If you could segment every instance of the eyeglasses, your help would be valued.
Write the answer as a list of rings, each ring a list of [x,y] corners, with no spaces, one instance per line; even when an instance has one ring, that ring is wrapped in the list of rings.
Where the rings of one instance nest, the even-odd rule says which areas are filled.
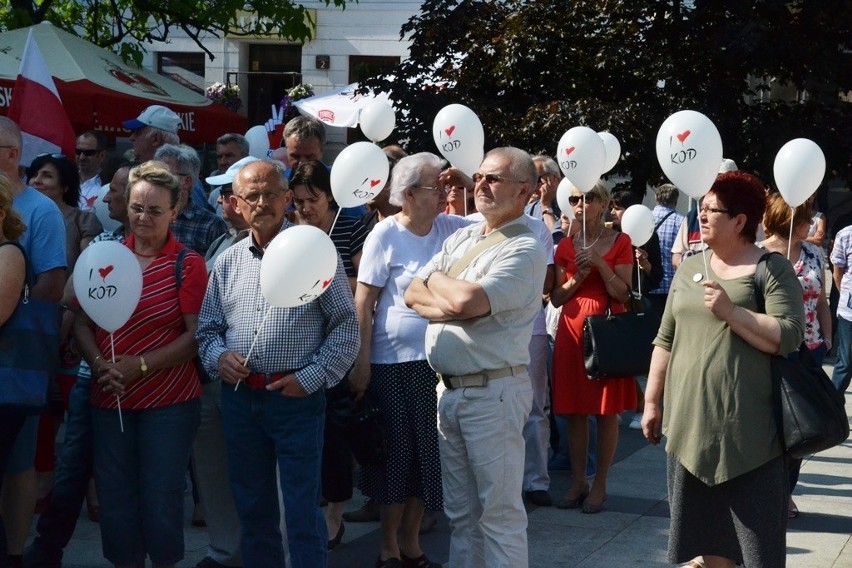
[[[475,184],[479,184],[480,181],[484,180],[486,184],[491,185],[497,182],[501,182],[524,183],[523,181],[511,179],[497,174],[490,173],[486,174],[482,174],[477,172],[473,174],[472,179]]]
[[[77,156],[83,155],[87,157],[91,157],[97,154],[100,150],[94,149],[85,149],[77,148],[76,147],[75,152]]]
[[[730,213],[728,209],[714,208],[704,206],[699,209],[699,212],[705,214],[712,213],[717,214],[721,213],[728,214]]]
[[[591,194],[587,194],[583,196],[579,196],[573,195],[568,197],[569,204],[573,206],[578,204],[582,200],[588,203],[594,200],[595,196]]]
[[[449,193],[451,188],[447,187],[427,186],[415,186],[416,189],[421,189],[428,190],[434,193],[438,194],[445,193],[443,194]]]
[[[155,218],[161,217],[167,212],[161,208],[157,207],[152,207],[146,208],[140,205],[136,204],[128,205],[128,209],[133,213],[139,216],[146,214],[150,217]]]
[[[252,207],[256,206],[262,197],[267,202],[277,201],[285,193],[281,191],[266,191],[268,192],[252,193],[245,196],[234,194],[237,198],[242,200]]]

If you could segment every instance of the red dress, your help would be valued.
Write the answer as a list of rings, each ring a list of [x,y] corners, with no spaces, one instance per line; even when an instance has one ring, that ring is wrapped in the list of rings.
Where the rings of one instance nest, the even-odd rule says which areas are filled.
[[[604,313],[610,300],[603,280],[596,269],[592,268],[575,293],[563,306],[555,341],[553,369],[553,411],[557,414],[583,414],[587,415],[614,414],[636,408],[636,382],[631,378],[611,378],[603,380],[589,380],[585,371],[582,342],[584,317]],[[610,249],[602,258],[612,268],[616,265],[633,264],[633,253],[630,239],[619,233]],[[565,270],[566,278],[570,278],[576,270],[574,245],[571,238],[565,238],[557,246],[554,262]],[[611,300],[612,313],[623,313],[625,309],[622,303]]]

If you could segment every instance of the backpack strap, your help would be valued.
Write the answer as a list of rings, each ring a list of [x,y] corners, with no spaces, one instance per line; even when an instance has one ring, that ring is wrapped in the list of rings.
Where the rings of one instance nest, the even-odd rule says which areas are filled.
[[[656,232],[666,219],[676,212],[674,211],[676,210],[670,210],[661,220],[656,223],[654,228],[654,232]]]
[[[175,263],[175,271],[176,287],[179,292],[182,285],[182,268],[184,259],[188,251],[188,247],[184,247],[178,251],[177,256]]]

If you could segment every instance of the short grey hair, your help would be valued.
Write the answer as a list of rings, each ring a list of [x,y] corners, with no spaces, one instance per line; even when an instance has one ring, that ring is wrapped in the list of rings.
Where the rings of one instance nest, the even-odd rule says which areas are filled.
[[[679,197],[679,191],[673,184],[667,183],[659,186],[655,191],[655,198],[656,204],[671,207],[676,207]]]
[[[299,116],[288,121],[284,129],[283,142],[293,135],[299,140],[306,140],[312,137],[316,137],[319,141],[321,146],[324,146],[326,142],[326,133],[324,124],[317,119],[303,116]]]
[[[534,190],[537,184],[538,174],[531,156],[524,150],[514,147],[499,147],[489,151],[484,158],[487,158],[493,155],[508,159],[510,163],[509,171],[511,176],[517,181],[530,183]]]
[[[179,145],[165,144],[156,150],[153,159],[162,161],[166,159],[172,159],[176,162],[178,169],[184,170],[193,177],[193,181],[197,181],[200,174],[201,162],[197,152],[191,146],[185,145]]]
[[[446,166],[447,161],[429,152],[420,152],[400,159],[393,168],[388,199],[390,204],[402,207],[404,200],[404,193],[407,188],[418,187],[421,183],[422,169],[429,167],[441,170]]]
[[[233,190],[236,195],[240,195],[240,175],[245,168],[250,167],[254,168],[259,164],[267,164],[271,166],[280,178],[283,190],[289,190],[289,186],[284,165],[281,161],[267,158],[256,160],[242,166],[236,173],[232,184]]]
[[[11,119],[5,116],[0,116],[0,139],[4,144],[16,146],[21,151],[23,147],[23,141],[21,132],[19,126]]]
[[[146,138],[151,139],[159,133],[163,144],[177,145],[181,143],[178,134],[148,125],[143,128],[143,134]]]
[[[244,136],[236,133],[227,133],[216,139],[216,145],[236,144],[239,149],[241,156],[239,157],[245,157],[249,155],[250,149],[249,143]]]
[[[561,177],[561,173],[557,163],[552,157],[545,155],[537,155],[532,158],[535,165],[540,163],[543,164],[544,171],[548,174],[552,174]]]

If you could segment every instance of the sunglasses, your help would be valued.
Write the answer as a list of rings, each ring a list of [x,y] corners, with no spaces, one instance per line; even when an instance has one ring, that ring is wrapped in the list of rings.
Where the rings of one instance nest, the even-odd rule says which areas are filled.
[[[573,195],[568,197],[569,204],[573,206],[579,204],[583,200],[585,196],[579,196]],[[592,195],[587,195],[585,198],[586,203],[593,201],[595,197]]]
[[[59,153],[42,153],[37,155],[37,158],[48,157],[55,159],[66,159],[66,155]]]
[[[472,178],[474,184],[478,184],[480,181],[484,180],[486,184],[491,185],[498,182],[504,182],[523,183],[522,181],[509,178],[495,174],[491,173],[485,174],[477,173],[473,173]]]
[[[96,149],[84,149],[76,148],[75,152],[77,156],[83,155],[87,157],[91,157],[95,155],[100,151]]]

